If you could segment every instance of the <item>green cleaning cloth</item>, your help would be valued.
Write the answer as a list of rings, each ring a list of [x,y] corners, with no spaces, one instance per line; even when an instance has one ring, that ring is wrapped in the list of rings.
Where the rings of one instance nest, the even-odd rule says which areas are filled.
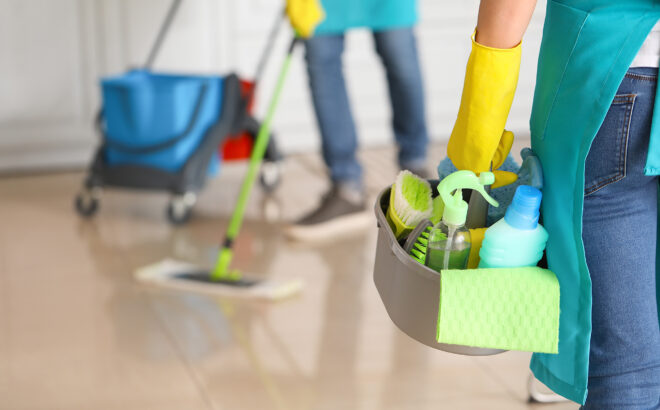
[[[499,349],[552,353],[558,353],[559,313],[559,286],[556,276],[550,271],[535,267],[514,268],[454,270],[441,271],[440,301],[437,330],[437,339],[440,343]]]

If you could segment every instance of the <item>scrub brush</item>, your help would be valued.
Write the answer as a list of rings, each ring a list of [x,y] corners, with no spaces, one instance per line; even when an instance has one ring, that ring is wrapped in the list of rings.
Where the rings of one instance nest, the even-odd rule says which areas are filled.
[[[415,260],[421,264],[425,265],[429,237],[433,226],[441,220],[444,204],[440,196],[433,199],[433,207],[431,219],[424,220],[418,224],[416,228],[411,232],[404,246],[404,250]]]
[[[387,211],[386,218],[398,241],[408,235],[422,220],[430,218],[433,211],[432,192],[429,182],[413,174],[410,171],[404,170],[399,173],[391,190],[390,197],[390,203]]]
[[[429,236],[434,225],[431,220],[427,219],[419,223],[415,229],[410,234],[404,246],[404,250],[416,261],[423,265],[425,265]]]
[[[426,255],[430,233],[434,225],[440,221],[443,213],[444,205],[440,196],[433,199],[433,208],[430,220],[424,220],[418,224],[416,228],[411,232],[404,246],[404,250],[415,260],[425,266]]]

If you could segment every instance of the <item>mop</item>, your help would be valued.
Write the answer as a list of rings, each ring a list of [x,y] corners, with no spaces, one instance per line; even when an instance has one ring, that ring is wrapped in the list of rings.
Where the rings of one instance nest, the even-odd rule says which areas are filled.
[[[266,279],[246,277],[236,269],[230,269],[233,253],[234,241],[240,230],[248,200],[269,142],[271,124],[291,62],[294,49],[299,40],[297,36],[291,42],[277,81],[275,89],[265,118],[258,133],[250,158],[247,173],[241,187],[236,206],[227,229],[225,239],[219,252],[215,266],[211,269],[204,269],[190,263],[169,259],[137,269],[134,276],[139,281],[171,289],[184,290],[212,295],[240,298],[250,298],[274,300],[288,297],[300,291],[303,283],[299,280],[280,282]]]

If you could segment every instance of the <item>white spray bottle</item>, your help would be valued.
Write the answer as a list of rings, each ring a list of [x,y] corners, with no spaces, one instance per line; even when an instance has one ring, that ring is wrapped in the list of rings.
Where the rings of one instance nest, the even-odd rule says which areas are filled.
[[[491,185],[494,181],[494,174],[490,172],[482,172],[478,178],[473,171],[463,170],[452,173],[438,184],[438,191],[444,203],[444,208],[441,221],[434,226],[429,238],[426,259],[426,266],[436,271],[451,269],[466,269],[471,247],[471,239],[469,231],[465,226],[468,210],[468,204],[463,200],[462,189],[472,189],[474,196],[478,191],[492,206],[500,206],[484,189],[484,185]]]

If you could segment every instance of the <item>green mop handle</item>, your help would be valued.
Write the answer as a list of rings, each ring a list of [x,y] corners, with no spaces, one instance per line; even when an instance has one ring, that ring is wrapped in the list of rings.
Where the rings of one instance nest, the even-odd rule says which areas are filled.
[[[222,247],[219,253],[215,267],[211,273],[211,278],[216,280],[223,279],[229,279],[236,280],[240,279],[240,274],[236,272],[229,272],[228,268],[233,256],[232,248],[236,237],[240,230],[248,200],[262,162],[270,137],[270,128],[290,66],[295,45],[299,42],[296,36],[292,41],[280,72],[271,102],[264,120],[260,128],[252,151],[246,176],[242,184],[235,209],[231,218]]]

